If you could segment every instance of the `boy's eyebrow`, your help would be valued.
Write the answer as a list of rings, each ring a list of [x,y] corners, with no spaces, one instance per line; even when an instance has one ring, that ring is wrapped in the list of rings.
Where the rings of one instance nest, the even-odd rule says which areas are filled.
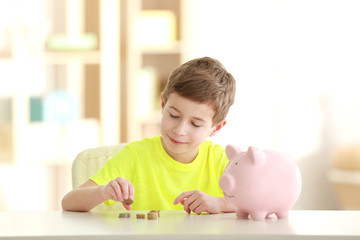
[[[180,112],[176,107],[172,106],[168,107],[171,108],[178,112]]]
[[[206,122],[203,118],[197,117],[191,117],[194,119],[199,121]],[[172,106],[168,107],[171,108],[178,112],[180,112],[176,107]]]
[[[202,122],[205,122],[205,120],[201,118],[195,117],[193,117],[194,119]]]

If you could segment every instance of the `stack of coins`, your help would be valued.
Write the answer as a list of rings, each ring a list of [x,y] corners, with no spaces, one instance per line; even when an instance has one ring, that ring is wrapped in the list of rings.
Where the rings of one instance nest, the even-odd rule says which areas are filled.
[[[158,214],[155,212],[150,212],[148,213],[147,214],[147,219],[150,220],[158,220]]]
[[[160,210],[151,210],[150,213],[156,213],[158,216],[159,219],[160,215]]]
[[[136,214],[136,218],[139,219],[145,219],[145,214],[141,213],[137,213],[139,214]]]
[[[148,212],[147,215],[144,213],[137,213],[136,216],[137,219],[146,219],[146,215],[148,220],[158,220],[160,216],[160,210],[152,210]],[[120,213],[119,216],[119,218],[130,218],[130,213]]]
[[[130,213],[120,213],[119,216],[119,218],[130,218]]]

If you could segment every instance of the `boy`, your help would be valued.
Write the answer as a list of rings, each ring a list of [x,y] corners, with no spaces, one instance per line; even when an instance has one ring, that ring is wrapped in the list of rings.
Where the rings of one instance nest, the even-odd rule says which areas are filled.
[[[223,146],[213,144],[206,139],[210,136],[214,136],[226,123],[225,117],[235,98],[235,81],[231,74],[227,72],[219,61],[206,57],[192,60],[176,68],[171,74],[164,91],[161,95],[162,105],[162,115],[160,127],[161,136],[157,136],[128,144],[111,159],[93,176],[86,182],[63,197],[62,205],[63,210],[74,211],[89,211],[100,203],[112,204],[116,202],[122,202],[126,199],[133,199],[134,203],[131,205],[123,204],[126,209],[143,210],[157,209],[161,210],[182,209],[189,213],[193,212],[197,214],[204,212],[212,213],[227,212],[234,212],[233,208],[226,203],[219,185],[219,179],[228,162]]]

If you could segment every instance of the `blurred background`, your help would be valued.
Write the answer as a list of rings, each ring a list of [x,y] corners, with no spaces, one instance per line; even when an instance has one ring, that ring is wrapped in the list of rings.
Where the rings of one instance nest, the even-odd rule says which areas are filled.
[[[359,175],[360,113],[360,1],[354,0],[141,0],[0,0],[0,211],[28,211],[59,210],[62,197],[71,189],[71,165],[76,155],[84,149],[132,141],[159,134],[160,106],[160,94],[172,69],[193,58],[208,56],[219,59],[238,82],[236,101],[230,112],[227,125],[211,141],[224,145],[234,143],[246,148],[251,145],[288,153],[299,164],[303,179],[303,190],[295,209],[356,209],[360,202],[353,194],[358,194]]]

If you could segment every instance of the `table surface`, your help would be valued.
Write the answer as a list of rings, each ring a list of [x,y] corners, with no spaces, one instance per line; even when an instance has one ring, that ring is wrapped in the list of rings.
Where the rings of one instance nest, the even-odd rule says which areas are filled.
[[[145,213],[149,211],[130,211],[130,218],[117,218],[120,212],[116,211],[90,212],[64,212],[60,211],[38,212],[0,212],[0,239],[10,238],[15,239],[35,239],[39,238],[48,239],[118,239],[123,238],[127,240],[136,239],[307,239],[360,239],[360,211],[309,211],[295,210],[290,212],[289,218],[283,219],[272,218],[261,221],[236,218],[234,213],[190,215],[183,211],[161,211],[159,220],[137,219],[136,213]]]

